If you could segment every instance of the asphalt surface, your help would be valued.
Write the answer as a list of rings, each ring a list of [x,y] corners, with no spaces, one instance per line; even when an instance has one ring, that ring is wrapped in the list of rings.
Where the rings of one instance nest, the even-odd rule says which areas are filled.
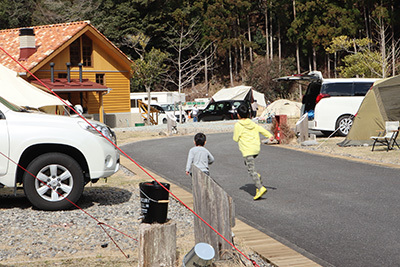
[[[255,186],[249,178],[237,145],[232,139],[232,133],[208,134],[206,147],[214,156],[216,160],[210,169],[211,176],[233,197],[236,207],[236,214],[242,220],[313,260],[323,266],[400,266],[400,224],[398,218],[400,207],[400,189],[399,170],[306,153],[271,145],[263,145],[259,156],[256,160],[256,167],[263,178],[263,183],[269,189],[262,199],[254,202]],[[185,167],[188,150],[193,146],[193,136],[184,136],[143,141],[122,146],[123,150],[140,164],[186,189],[191,190],[191,179],[185,175]]]

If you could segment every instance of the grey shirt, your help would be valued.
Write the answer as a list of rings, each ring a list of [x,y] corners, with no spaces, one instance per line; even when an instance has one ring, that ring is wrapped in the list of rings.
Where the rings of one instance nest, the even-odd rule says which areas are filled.
[[[192,163],[202,171],[209,171],[209,167],[208,166],[214,162],[214,158],[212,155],[205,147],[201,146],[195,146],[189,150],[187,162],[186,167],[186,172],[190,172],[191,167]]]

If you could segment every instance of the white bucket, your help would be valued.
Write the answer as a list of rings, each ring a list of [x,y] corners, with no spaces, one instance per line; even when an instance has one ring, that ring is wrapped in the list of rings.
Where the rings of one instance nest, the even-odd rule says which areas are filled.
[[[183,267],[211,267],[212,261],[213,257],[214,259],[215,253],[214,248],[210,245],[206,243],[198,243],[186,254],[183,260]]]

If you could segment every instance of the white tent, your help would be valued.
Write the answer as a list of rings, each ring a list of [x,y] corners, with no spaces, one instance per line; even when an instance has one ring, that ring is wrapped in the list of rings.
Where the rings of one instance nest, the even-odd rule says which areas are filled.
[[[18,77],[17,73],[7,68],[0,64],[0,96],[9,101],[20,106],[29,107],[38,109],[40,108],[46,111],[50,111],[52,112],[56,110],[56,107],[63,109],[64,104],[61,100],[54,96],[32,85],[20,77]]]
[[[268,115],[287,115],[287,117],[300,117],[302,103],[293,101],[282,99],[279,100],[277,100],[272,103],[266,108],[261,116],[262,117],[268,117]]]
[[[251,99],[251,93],[255,100],[257,100],[258,105],[265,107],[266,105],[264,94],[258,92],[254,90],[253,91],[251,86],[247,86],[241,85],[242,86],[238,86],[230,88],[224,88],[215,93],[212,98],[214,101],[229,100],[238,100]]]

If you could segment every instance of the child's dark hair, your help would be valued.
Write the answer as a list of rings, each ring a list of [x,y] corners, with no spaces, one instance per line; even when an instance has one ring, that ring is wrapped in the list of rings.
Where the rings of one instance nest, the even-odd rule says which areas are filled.
[[[206,141],[206,135],[202,133],[197,133],[194,138],[194,139],[196,146],[204,146]]]
[[[243,118],[248,118],[249,116],[249,110],[248,106],[244,104],[240,104],[238,108],[237,107],[237,111],[240,117]]]

